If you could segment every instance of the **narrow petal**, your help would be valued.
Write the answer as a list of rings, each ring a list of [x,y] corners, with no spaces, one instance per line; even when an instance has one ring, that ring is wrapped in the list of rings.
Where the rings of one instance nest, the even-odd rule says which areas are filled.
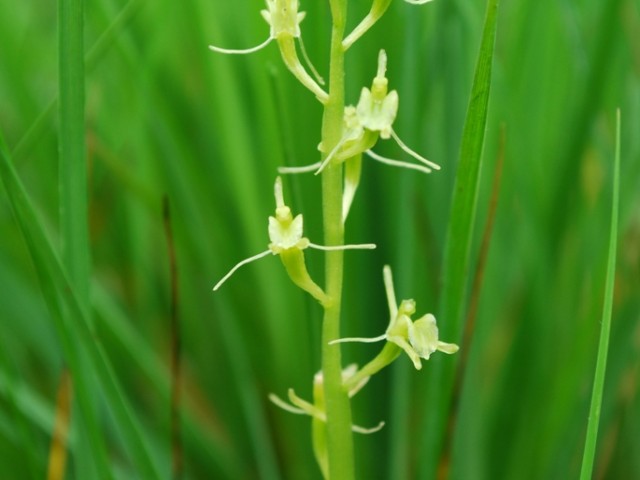
[[[318,408],[314,405],[304,400],[296,395],[294,390],[291,387],[288,391],[288,396],[291,403],[297,407],[304,411],[309,415],[322,421],[326,422],[326,413]]]
[[[402,348],[407,354],[410,358],[414,365],[417,370],[420,370],[422,366],[421,365],[420,357],[419,356],[408,342],[403,337],[395,336],[388,337],[388,341],[392,342],[396,344]]]
[[[369,149],[366,152],[371,158],[381,163],[392,166],[409,169],[412,169],[428,174],[432,172],[430,168],[423,166],[384,157],[376,153]]]
[[[333,345],[339,343],[354,342],[369,343],[373,343],[381,341],[386,339],[386,333],[377,337],[370,338],[360,337],[351,337],[338,339],[330,341],[328,345]]]
[[[282,174],[291,174],[306,173],[315,171],[321,167],[321,162],[317,162],[310,165],[298,167],[278,167],[278,172]]]
[[[327,156],[321,163],[315,174],[316,175],[320,174],[328,164],[335,156],[339,149],[350,139],[346,136],[340,140]]]
[[[227,49],[219,47],[213,45],[209,45],[209,49],[213,51],[218,53],[229,54],[248,54],[253,53],[260,50],[268,45],[274,38],[270,36],[261,44],[251,48],[247,49]]]
[[[274,184],[274,195],[276,203],[276,208],[281,208],[285,206],[284,200],[283,191],[282,179],[278,176],[275,181]]]
[[[393,321],[397,315],[398,312],[396,299],[394,289],[392,274],[390,266],[385,265],[383,269],[383,276],[386,294],[387,299],[389,308],[390,316],[391,321]]]
[[[408,147],[399,137],[393,129],[391,129],[391,135],[401,148],[404,151],[411,156],[425,164],[431,168],[435,170],[440,170],[441,167],[433,162],[430,161],[420,155]]]
[[[376,248],[376,244],[355,244],[335,246],[324,246],[312,243],[309,243],[309,247],[320,250],[327,251],[348,250],[359,249],[363,249],[370,250]]]
[[[319,84],[323,86],[326,84],[322,76],[318,72],[312,63],[307,53],[301,36],[298,36],[298,40],[303,58],[303,59],[311,71],[317,82]]]
[[[271,392],[268,396],[269,400],[276,405],[284,410],[294,414],[303,415],[309,415],[305,410],[290,405],[281,399],[276,395]]]
[[[351,429],[354,433],[365,434],[371,434],[379,431],[384,427],[385,423],[384,421],[381,421],[376,427],[368,428],[361,427],[356,425],[352,425]]]
[[[446,343],[444,342],[438,341],[437,350],[441,351],[441,352],[449,354],[453,354],[457,352],[459,350],[459,346],[455,344]]]
[[[213,288],[213,292],[214,291],[218,290],[223,283],[230,277],[242,266],[246,264],[250,263],[272,253],[270,249],[265,251],[241,261],[232,268]]]

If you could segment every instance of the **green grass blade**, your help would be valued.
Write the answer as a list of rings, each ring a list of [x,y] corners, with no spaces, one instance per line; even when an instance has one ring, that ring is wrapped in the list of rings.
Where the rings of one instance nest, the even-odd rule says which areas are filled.
[[[89,314],[90,256],[88,230],[88,195],[85,138],[85,115],[84,111],[85,81],[84,54],[84,0],[58,0],[58,87],[59,151],[58,180],[61,244],[61,257],[81,308],[92,322]],[[75,411],[71,423],[77,425],[81,436],[86,437],[76,445],[75,468],[77,476],[92,476],[96,474],[90,458],[90,449],[105,462],[107,456],[104,442],[100,441],[94,445],[89,439],[91,435],[87,430],[96,428],[96,398],[84,404],[88,410],[76,420]],[[91,392],[96,390],[89,362],[83,360],[83,353],[77,350],[80,357],[73,375],[73,383],[86,382],[86,391]],[[60,314],[65,315],[64,309]],[[74,341],[72,335],[69,340]]]
[[[87,317],[79,302],[56,253],[50,243],[30,201],[13,167],[3,138],[0,133],[0,173],[12,206],[26,242],[41,283],[42,290],[54,320],[70,368],[74,376],[76,392],[81,411],[93,441],[100,443],[102,438],[91,416],[90,397],[84,377],[75,375],[80,371],[80,346],[84,347],[99,382],[104,390],[106,400],[113,412],[117,424],[121,430],[125,449],[144,478],[160,478],[156,468],[151,459],[141,435],[139,427],[112,369],[109,361],[99,341],[91,331]],[[97,470],[103,477],[110,478],[110,471],[103,457],[105,453],[102,448],[94,448],[94,453],[100,466]]]
[[[84,368],[81,364],[79,342],[74,338],[73,331],[65,320],[67,313],[64,298],[56,289],[64,284],[57,281],[51,267],[54,259],[62,272],[59,262],[52,248],[47,252],[44,232],[38,223],[34,210],[12,166],[3,139],[0,133],[0,173],[18,221],[22,229],[32,257],[33,263],[40,279],[44,296],[61,342],[65,357],[74,376],[77,400],[83,425],[83,434],[86,435],[91,447],[89,453],[102,478],[110,478],[105,448],[96,419],[90,393],[91,390],[81,374],[77,375]],[[64,288],[70,288],[65,276]]]
[[[594,462],[606,370],[613,303],[617,243],[618,231],[620,167],[620,109],[616,116],[616,134],[611,221],[604,300],[600,335],[597,358],[588,424],[580,478],[582,480],[589,480],[592,476],[592,471]]]
[[[439,325],[442,339],[455,342],[459,341],[463,327],[462,321],[467,301],[467,280],[470,262],[470,254],[476,211],[491,82],[493,57],[497,22],[498,0],[489,0],[487,7],[481,43],[464,127],[444,253],[443,270],[443,288],[441,294]],[[423,468],[431,469],[435,467],[441,447],[443,433],[448,413],[456,359],[439,357],[431,364],[429,396],[430,402],[424,425],[425,439],[422,445],[424,462]],[[425,479],[431,475],[422,475]]]
[[[26,464],[23,469],[21,475],[29,475],[29,478],[36,479],[41,477],[44,469],[39,457],[39,445],[35,440],[35,436],[33,430],[33,422],[30,422],[24,411],[25,406],[20,401],[18,393],[18,375],[2,344],[0,344],[0,396],[4,396],[8,405],[7,412],[10,418],[12,418],[19,435],[19,439],[22,443],[20,450],[23,454],[22,458]]]
[[[87,180],[87,171],[85,153],[84,82],[83,0],[59,0],[59,7],[59,144],[60,156],[59,171],[60,217],[62,244],[62,258],[78,300],[84,310],[88,311],[89,295],[89,260]]]
[[[110,48],[115,44],[118,36],[135,16],[145,0],[130,0],[120,11],[113,21],[99,37],[86,53],[84,57],[84,68],[85,72],[90,72],[95,69],[99,62]],[[19,162],[27,156],[41,138],[46,128],[50,126],[51,122],[51,117],[56,110],[60,96],[59,93],[53,96],[46,105],[14,147],[12,152],[12,156],[15,161]]]

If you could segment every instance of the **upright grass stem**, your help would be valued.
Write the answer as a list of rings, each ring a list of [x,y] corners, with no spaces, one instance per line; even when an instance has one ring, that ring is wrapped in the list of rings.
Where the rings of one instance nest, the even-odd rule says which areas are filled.
[[[343,251],[327,251],[325,258],[326,292],[333,301],[325,308],[322,331],[322,366],[327,418],[327,442],[329,465],[329,478],[335,480],[354,479],[353,443],[351,429],[351,412],[349,400],[346,392],[342,387],[341,352],[339,346],[330,346],[328,342],[340,337],[340,319],[343,276]],[[342,136],[342,129],[344,106],[344,50],[342,45],[347,7],[347,0],[332,0],[330,4],[333,22],[331,38],[329,92],[329,99],[325,105],[322,126],[322,143],[325,147],[325,152],[331,152]],[[343,180],[342,165],[329,164],[322,174],[322,194],[324,237],[326,245],[340,245],[344,243],[344,229],[342,219],[342,184]]]
[[[61,242],[62,250],[61,258],[81,309],[87,318],[91,321],[89,302],[90,255],[89,251],[87,175],[85,148],[84,85],[85,81],[84,46],[84,0],[58,0],[58,56],[59,74],[58,83],[59,105],[59,176],[58,180]],[[101,459],[98,469],[104,469],[107,455],[105,445],[97,434],[98,424],[94,399],[85,399],[83,412],[74,414],[81,420],[78,424],[84,441],[78,442],[75,465],[77,475],[87,476],[95,467],[87,460],[93,447],[95,457]],[[73,383],[87,382],[86,388],[88,392],[96,392],[95,376],[86,354],[82,349],[78,349],[79,360],[77,364],[79,368],[72,370]],[[92,437],[99,440],[92,448],[89,441]],[[63,310],[62,314],[66,317],[69,313]]]
[[[60,215],[62,242],[62,257],[82,307],[88,311],[89,295],[89,259],[87,183],[87,172],[85,154],[84,107],[84,54],[83,31],[83,0],[59,0],[59,119],[60,123],[59,144],[60,160],[59,169]]]

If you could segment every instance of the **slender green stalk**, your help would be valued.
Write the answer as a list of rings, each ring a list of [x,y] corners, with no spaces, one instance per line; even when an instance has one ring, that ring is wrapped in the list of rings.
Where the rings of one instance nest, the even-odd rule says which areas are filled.
[[[88,196],[85,142],[84,93],[85,74],[84,55],[84,0],[58,0],[58,38],[59,154],[58,180],[61,242],[61,257],[80,306],[90,320],[89,310],[90,260],[88,230]],[[91,451],[104,462],[107,453],[104,442],[99,439],[98,444],[92,446],[91,437],[96,437],[95,431],[98,426],[95,404],[95,399],[84,399],[83,412],[75,411],[78,421],[77,425],[83,440],[78,442],[75,462],[76,474],[82,476],[90,475],[95,466],[89,459]],[[87,382],[85,393],[96,391],[94,372],[82,349],[76,349],[78,356],[77,369],[72,370],[73,383]],[[65,317],[69,314],[63,309],[61,314]]]
[[[620,111],[618,109],[616,119],[616,137],[611,218],[608,258],[603,309],[599,344],[589,417],[581,471],[580,480],[586,480],[592,478],[592,474],[598,431],[607,362],[608,347],[610,334],[614,288],[619,208],[620,146]]]
[[[325,291],[332,301],[325,309],[322,331],[322,367],[326,401],[328,454],[329,460],[329,479],[354,479],[353,443],[351,429],[351,411],[348,397],[341,384],[341,352],[339,346],[329,346],[329,342],[340,337],[340,320],[343,274],[343,251],[331,251],[326,253],[325,262],[326,286]],[[331,0],[331,9],[333,20],[331,43],[329,89],[329,99],[325,106],[322,127],[322,142],[326,152],[330,152],[338,142],[342,134],[344,103],[344,51],[342,46],[347,6],[345,0]],[[342,165],[330,165],[322,172],[322,193],[324,236],[326,245],[343,245],[344,231],[342,220],[342,184],[343,178]]]
[[[62,243],[62,257],[82,308],[88,310],[89,288],[89,259],[87,181],[87,173],[85,153],[84,108],[84,53],[83,30],[83,0],[59,0],[59,120],[60,126],[59,141],[60,161],[59,168],[60,216]]]

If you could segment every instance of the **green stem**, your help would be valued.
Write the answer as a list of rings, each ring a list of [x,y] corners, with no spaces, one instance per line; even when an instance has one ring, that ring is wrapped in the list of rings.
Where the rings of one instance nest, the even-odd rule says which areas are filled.
[[[328,251],[325,257],[326,293],[333,301],[325,308],[322,332],[322,366],[327,418],[327,446],[329,462],[329,478],[333,480],[354,479],[353,443],[351,429],[351,410],[348,396],[342,387],[341,370],[341,350],[339,346],[330,346],[328,342],[340,337],[340,317],[343,275],[343,251]],[[322,142],[326,152],[330,152],[341,139],[344,107],[344,51],[342,45],[347,7],[346,0],[330,0],[333,21],[331,43],[329,89],[329,97],[324,109],[322,129]],[[344,240],[344,229],[342,221],[342,186],[343,178],[342,165],[330,163],[322,174],[323,218],[325,245],[342,245]]]

